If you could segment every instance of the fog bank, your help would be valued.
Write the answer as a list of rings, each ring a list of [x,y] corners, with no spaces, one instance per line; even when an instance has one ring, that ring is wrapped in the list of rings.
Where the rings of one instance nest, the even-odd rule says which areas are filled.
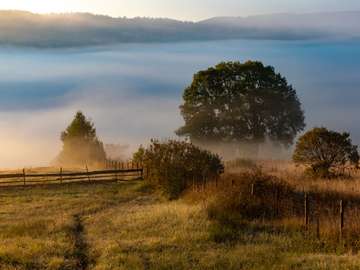
[[[116,46],[79,49],[38,49],[0,48],[1,64],[0,71],[0,168],[47,165],[59,152],[61,147],[60,134],[70,122],[77,110],[81,110],[94,121],[100,139],[106,144],[130,145],[125,150],[129,153],[140,144],[148,142],[153,137],[160,138],[175,137],[174,131],[183,124],[178,107],[182,101],[181,97],[183,90],[191,82],[193,73],[223,61],[235,60],[244,61],[249,59],[262,61],[275,67],[277,71],[281,72],[297,90],[305,111],[307,127],[324,126],[341,131],[350,131],[355,143],[360,144],[360,129],[357,124],[356,118],[360,111],[358,104],[360,97],[360,80],[357,73],[360,68],[360,47],[358,42],[323,42],[253,41],[240,40],[234,41],[192,42],[185,43],[127,44]]]

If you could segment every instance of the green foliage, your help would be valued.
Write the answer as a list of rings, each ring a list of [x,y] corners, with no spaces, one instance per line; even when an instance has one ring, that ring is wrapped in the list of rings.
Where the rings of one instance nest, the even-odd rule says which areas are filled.
[[[352,144],[349,133],[340,133],[323,128],[314,128],[303,135],[298,141],[293,156],[294,162],[307,165],[308,167],[307,172],[311,173],[313,176],[324,177],[332,177],[331,169],[336,169],[348,164],[358,166],[359,156],[356,146]]]
[[[219,174],[223,172],[224,168],[220,158],[216,155],[208,151],[199,148],[190,143],[181,141],[170,140],[165,142],[161,142],[157,140],[152,140],[150,146],[145,150],[142,146],[134,156],[134,162],[141,162],[148,172],[146,174],[149,181],[158,185],[171,200],[177,198],[186,188],[190,184],[201,183],[206,180],[212,180],[219,176]]]
[[[141,144],[139,148],[133,155],[133,161],[141,164],[144,162],[145,151],[146,151],[144,147]]]
[[[264,65],[260,62],[249,61],[244,63],[236,62],[221,63],[216,66],[195,74],[191,86],[185,89],[183,97],[184,103],[180,108],[186,124],[177,131],[177,135],[188,136],[194,142],[200,142],[205,141],[231,143],[238,142],[253,143],[257,144],[262,142],[267,138],[286,146],[292,144],[296,134],[304,128],[304,116],[300,102],[293,87],[287,83],[286,79],[274,71],[273,67]]]
[[[57,160],[62,164],[69,165],[76,165],[93,164],[98,162],[102,162],[106,157],[106,155],[103,144],[96,136],[96,130],[93,123],[85,117],[83,113],[79,111],[76,114],[72,122],[61,135],[61,139],[63,143],[63,148]]]

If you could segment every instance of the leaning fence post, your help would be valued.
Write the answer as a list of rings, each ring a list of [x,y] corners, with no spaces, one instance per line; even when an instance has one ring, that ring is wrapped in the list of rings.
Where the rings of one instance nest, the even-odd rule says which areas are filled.
[[[304,219],[305,227],[306,231],[308,229],[309,221],[309,206],[308,195],[305,191],[304,198]]]
[[[26,179],[25,168],[23,168],[23,184],[25,187],[26,183]]]
[[[340,240],[341,240],[343,236],[344,220],[344,205],[343,200],[340,200],[339,208],[339,212],[340,216],[339,215],[340,220],[339,225],[339,236]]]

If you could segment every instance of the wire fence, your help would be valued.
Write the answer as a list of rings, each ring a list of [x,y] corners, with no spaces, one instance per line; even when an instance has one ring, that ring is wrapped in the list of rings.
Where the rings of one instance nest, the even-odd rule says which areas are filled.
[[[265,176],[265,179],[258,180],[257,175],[248,174],[240,175],[235,174],[233,175],[226,175],[217,181],[197,185],[193,185],[192,189],[197,192],[203,193],[203,196],[207,197],[211,196],[211,193],[226,195],[221,197],[232,198],[231,207],[236,207],[236,211],[245,212],[248,218],[261,223],[285,226],[289,228],[300,228],[303,232],[320,240],[328,240],[346,244],[360,251],[360,198],[354,194],[341,192],[319,190],[309,191],[300,191],[285,182],[271,176]]]
[[[289,225],[299,225],[306,231],[315,235],[319,239],[323,236],[328,238],[329,236],[334,237],[340,241],[346,238],[351,240],[353,234],[360,234],[360,199],[356,197],[344,194],[332,192],[304,192],[299,192],[287,186],[275,183],[269,183],[253,182],[248,185],[249,199],[255,201],[260,202],[263,208],[261,213],[263,217],[275,221],[281,221]]]

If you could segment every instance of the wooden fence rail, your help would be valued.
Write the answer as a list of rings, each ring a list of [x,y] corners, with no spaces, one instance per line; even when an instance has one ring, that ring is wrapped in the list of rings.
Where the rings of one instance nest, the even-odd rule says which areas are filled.
[[[88,182],[98,181],[121,180],[126,180],[126,181],[138,179],[143,179],[143,169],[139,167],[135,168],[129,169],[116,169],[102,170],[90,171],[87,169],[83,172],[64,172],[61,167],[59,173],[26,173],[25,168],[22,173],[6,174],[0,174],[0,186],[22,186],[36,184],[56,183],[75,182],[87,181]]]

